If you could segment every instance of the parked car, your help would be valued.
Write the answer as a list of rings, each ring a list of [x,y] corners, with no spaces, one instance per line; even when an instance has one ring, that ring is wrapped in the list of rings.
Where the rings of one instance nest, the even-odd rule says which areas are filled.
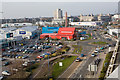
[[[10,62],[6,62],[2,65],[5,66],[6,66],[10,64]]]
[[[7,71],[3,71],[2,74],[8,76],[11,74]]]
[[[29,58],[27,57],[29,56],[25,55],[21,58],[24,59]]]

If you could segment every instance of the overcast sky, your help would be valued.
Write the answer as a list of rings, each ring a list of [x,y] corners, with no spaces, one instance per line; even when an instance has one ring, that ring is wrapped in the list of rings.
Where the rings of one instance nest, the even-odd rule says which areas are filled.
[[[78,0],[75,0],[73,1],[75,2],[71,2],[74,0],[67,0],[66,1],[66,2],[63,0],[59,0],[61,2],[56,2],[54,1],[59,1],[57,0],[51,0],[51,2],[48,0],[35,0],[33,1],[35,2],[31,2],[34,0],[18,0],[15,1],[20,1],[22,2],[16,2],[14,1],[16,0],[4,0],[2,4],[2,11],[4,12],[2,16],[2,17],[7,18],[13,18],[28,17],[32,17],[47,16],[45,17],[49,16],[53,16],[53,11],[58,8],[61,8],[63,11],[63,15],[66,10],[68,13],[68,15],[74,15],[72,16],[83,14],[97,14],[104,13],[102,14],[112,13],[116,13],[118,8],[117,4],[118,0],[105,0],[106,1],[107,2],[101,2],[101,1],[105,1],[104,0],[96,0],[97,1],[98,1],[100,2],[94,2],[95,0],[86,0],[83,2],[79,2],[83,0],[79,0],[79,1],[78,3]],[[26,1],[25,3],[24,1],[25,1]],[[27,1],[29,1],[28,3]],[[42,2],[43,1],[45,2]]]
[[[120,1],[120,0],[1,0],[4,2],[116,2]]]

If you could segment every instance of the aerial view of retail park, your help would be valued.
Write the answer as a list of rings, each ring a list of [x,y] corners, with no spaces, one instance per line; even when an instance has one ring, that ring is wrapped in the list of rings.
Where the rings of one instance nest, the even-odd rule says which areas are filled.
[[[0,19],[0,76],[0,80],[36,80],[34,79],[41,80],[116,80],[120,79],[120,70],[119,66],[120,62],[120,7],[120,2],[99,2],[94,3],[90,2],[70,2],[66,3],[62,2],[59,3],[55,2],[39,2],[35,3],[29,2],[28,3],[22,2],[2,2],[2,10],[0,13],[2,16]]]

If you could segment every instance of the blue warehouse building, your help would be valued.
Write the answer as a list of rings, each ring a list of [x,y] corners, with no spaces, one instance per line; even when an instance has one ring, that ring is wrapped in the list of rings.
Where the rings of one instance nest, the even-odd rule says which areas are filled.
[[[42,27],[42,34],[45,33],[58,33],[59,27]]]

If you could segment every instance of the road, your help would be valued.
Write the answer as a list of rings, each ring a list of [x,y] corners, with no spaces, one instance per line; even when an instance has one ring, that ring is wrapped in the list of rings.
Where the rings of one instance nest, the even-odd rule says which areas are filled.
[[[91,31],[89,31],[93,33],[92,34],[96,37],[98,38],[95,40],[91,40],[80,42],[79,40],[78,45],[79,45],[83,47],[83,49],[82,53],[87,55],[92,54],[89,52],[93,50],[97,47],[101,47],[101,45],[95,45],[87,44],[95,41],[103,41],[108,43],[111,44],[115,43],[115,41],[109,41],[102,37],[104,36],[101,36],[100,31],[95,31],[97,32]],[[95,60],[96,59],[92,57],[88,57],[88,58],[78,69],[76,73],[76,74],[73,75],[69,78],[78,78],[78,80],[81,76],[81,74],[83,79],[86,75],[88,71],[87,69],[89,64]],[[103,45],[102,44],[102,46],[103,46]]]

